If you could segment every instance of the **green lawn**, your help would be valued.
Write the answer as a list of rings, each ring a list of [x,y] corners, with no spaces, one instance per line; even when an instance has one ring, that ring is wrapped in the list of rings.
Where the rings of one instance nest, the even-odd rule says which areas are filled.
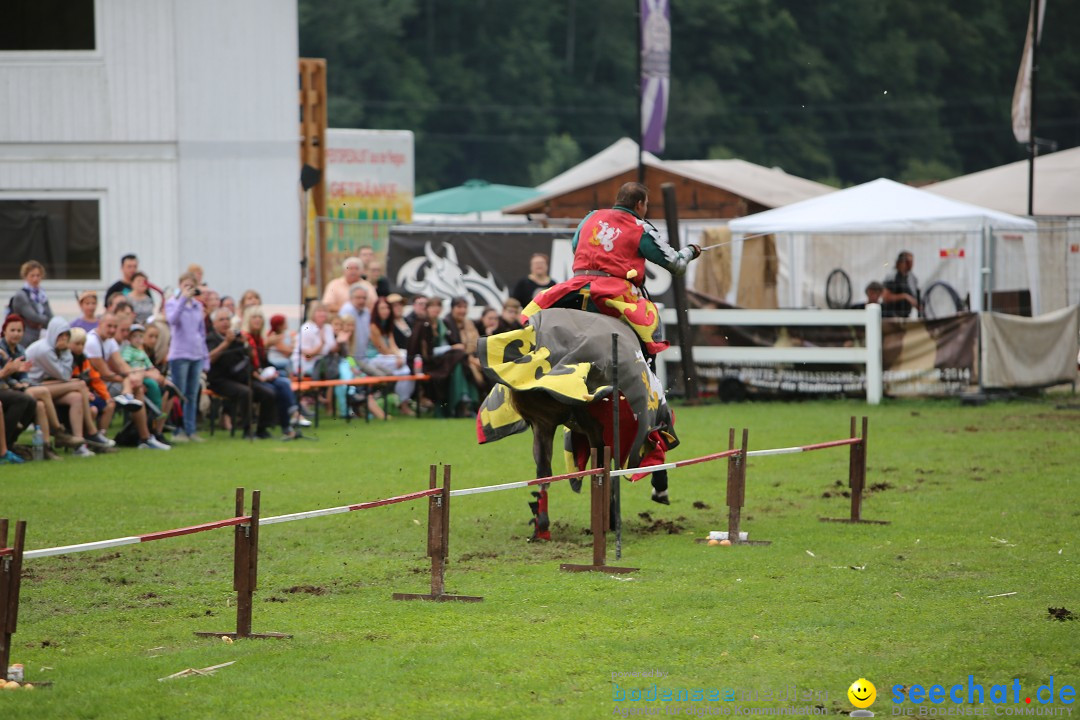
[[[858,402],[765,403],[677,409],[682,445],[672,457],[687,458],[726,448],[728,426],[749,427],[751,450],[844,438],[851,414],[870,415],[869,484],[880,487],[864,501],[864,517],[893,521],[887,526],[820,523],[819,515],[845,515],[846,449],[753,459],[748,468],[744,529],[771,547],[707,547],[692,540],[726,526],[723,463],[700,464],[673,472],[670,508],[650,503],[648,482],[624,487],[624,563],[641,567],[632,577],[559,573],[558,562],[589,562],[587,495],[575,496],[562,483],[551,490],[554,542],[531,546],[524,489],[454,499],[447,591],[485,596],[483,604],[393,603],[392,591],[426,592],[425,501],[263,528],[253,630],[293,633],[294,639],[224,642],[194,637],[194,630],[229,631],[235,624],[231,578],[231,529],[103,551],[27,561],[12,661],[25,663],[28,679],[53,683],[35,692],[0,693],[0,718],[199,718],[249,714],[258,718],[481,717],[593,718],[611,716],[634,706],[694,716],[732,706],[775,707],[789,703],[613,703],[612,673],[660,670],[660,686],[828,692],[821,704],[830,714],[852,710],[845,690],[861,676],[878,686],[877,715],[892,713],[891,686],[966,683],[968,674],[987,687],[1018,678],[1027,694],[1054,676],[1056,686],[1080,684],[1080,623],[1050,620],[1047,607],[1066,607],[1079,615],[1080,410],[1056,408],[1054,399],[965,408],[954,402],[894,402],[870,409]],[[530,439],[525,435],[479,448],[472,421],[395,419],[388,423],[325,423],[313,443],[245,442],[224,437],[167,453],[131,450],[108,456],[0,469],[0,516],[27,520],[30,549],[126,536],[229,517],[236,485],[263,490],[263,516],[359,502],[426,488],[429,463],[450,463],[456,488],[530,478]],[[169,673],[234,661],[215,675],[157,682]],[[648,531],[642,512],[685,528],[679,535]],[[618,688],[650,687],[653,678],[623,678]]]

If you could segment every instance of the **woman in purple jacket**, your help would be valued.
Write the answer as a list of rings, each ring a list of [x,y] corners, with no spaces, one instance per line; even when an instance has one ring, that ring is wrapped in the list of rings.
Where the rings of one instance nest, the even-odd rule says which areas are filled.
[[[183,429],[178,428],[173,435],[173,443],[190,441],[203,442],[196,434],[196,420],[200,383],[200,375],[205,363],[209,361],[205,337],[204,313],[203,304],[195,298],[199,293],[194,274],[184,273],[178,280],[179,290],[165,303],[165,313],[171,332],[168,360],[172,380],[179,390],[183,401]]]

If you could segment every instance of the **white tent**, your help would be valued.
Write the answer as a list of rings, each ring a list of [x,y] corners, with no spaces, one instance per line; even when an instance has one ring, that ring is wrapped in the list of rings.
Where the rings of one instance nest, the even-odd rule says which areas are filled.
[[[881,280],[890,270],[898,250],[908,250],[915,255],[915,272],[924,290],[932,281],[943,280],[954,286],[961,296],[970,292],[972,310],[982,310],[982,288],[1024,284],[1031,290],[1033,310],[1037,314],[1038,268],[1034,221],[946,198],[885,179],[879,180],[731,221],[732,237],[769,233],[777,234],[777,253],[779,257],[778,297],[781,304],[793,307],[821,305],[826,277],[831,270],[840,266],[851,276],[857,299],[864,284],[871,280]],[[999,276],[983,284],[983,274]]]

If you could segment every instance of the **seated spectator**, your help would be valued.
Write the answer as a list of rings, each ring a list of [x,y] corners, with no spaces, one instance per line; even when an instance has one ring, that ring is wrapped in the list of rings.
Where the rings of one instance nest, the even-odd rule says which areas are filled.
[[[294,367],[299,368],[302,375],[308,377],[314,377],[316,366],[321,359],[336,351],[338,342],[335,332],[331,324],[327,307],[321,303],[313,304],[309,321],[301,325],[294,357]]]
[[[212,317],[213,312],[221,306],[221,295],[215,290],[200,286],[201,302],[203,306],[205,331],[209,333],[212,329],[213,324]]]
[[[115,408],[115,404],[99,374],[94,368],[85,354],[85,344],[87,336],[87,332],[81,328],[72,328],[69,346],[73,361],[73,378],[77,378],[85,383],[90,394],[89,399],[89,405],[90,413],[96,424],[99,418],[107,411],[110,419]],[[101,430],[92,440],[108,447],[115,447],[115,441],[107,439]]]
[[[384,270],[382,262],[374,258],[365,264],[365,274],[364,279],[374,287],[378,297],[387,297],[391,292],[391,288],[389,280],[384,275]]]
[[[882,300],[884,285],[877,281],[872,281],[865,287],[866,299],[864,302],[852,305],[851,309],[864,309],[869,304],[880,304]]]
[[[73,357],[69,348],[70,326],[64,318],[56,317],[50,320],[45,336],[28,346],[26,357],[32,364],[27,377],[31,384],[45,387],[58,405],[67,407],[71,435],[77,446],[73,452],[77,456],[88,457],[94,455],[86,444],[86,437],[97,439],[97,430],[92,419],[89,406],[89,391],[81,380],[73,379]]]
[[[538,292],[554,286],[555,282],[549,275],[549,260],[547,255],[535,252],[530,259],[530,270],[528,275],[517,282],[511,296],[519,302],[521,307],[527,306]]]
[[[251,360],[249,346],[232,329],[232,314],[225,308],[218,308],[213,315],[213,328],[206,338],[210,364],[208,375],[209,388],[214,392],[232,400],[236,405],[245,438],[256,437],[262,439],[271,438],[269,428],[275,417],[276,399],[273,389],[264,383],[254,379],[254,366]],[[251,425],[253,401],[259,404],[257,427],[253,436]]]
[[[96,315],[98,304],[98,296],[96,292],[92,291],[85,291],[77,294],[79,306],[82,314],[80,318],[71,323],[72,328],[80,328],[88,332],[97,327],[98,321]]]
[[[143,348],[143,337],[146,329],[140,324],[131,325],[125,341],[121,343],[121,357],[133,370],[141,371],[145,398],[148,404],[149,415],[154,417],[152,424],[152,433],[161,442],[166,442],[162,433],[166,417],[164,400],[165,378],[155,366]]]
[[[148,278],[145,273],[139,271],[132,276],[131,287],[126,296],[127,301],[131,304],[134,316],[134,322],[144,326],[154,313],[154,302],[149,290]]]
[[[394,322],[392,308],[386,297],[380,297],[376,302],[374,315],[369,328],[370,339],[366,356],[370,365],[382,376],[407,376],[413,373],[406,359],[406,351],[398,347],[393,333]],[[398,397],[400,413],[404,415],[414,415],[410,402],[415,386],[415,380],[400,380],[395,383],[395,392]]]
[[[118,294],[123,295],[127,293],[131,290],[133,277],[138,270],[138,260],[135,254],[125,254],[121,259],[121,279],[111,285],[106,292],[105,297],[107,306],[114,295]]]
[[[368,347],[371,319],[371,314],[366,284],[356,283],[350,289],[349,301],[339,311],[339,317],[352,319],[355,330],[352,345],[346,349],[346,354],[350,355],[359,363],[366,359]]]
[[[10,304],[10,312],[23,318],[25,328],[23,342],[27,347],[38,339],[53,315],[48,298],[40,286],[45,274],[44,266],[38,261],[33,260],[23,263],[20,269],[20,275],[24,281],[23,287],[15,293]]]
[[[521,303],[515,298],[511,297],[504,301],[502,314],[496,328],[496,333],[502,333],[521,329],[522,325],[520,318],[522,307]]]
[[[468,406],[464,411],[465,416],[471,415],[472,411],[487,394],[486,383],[479,360],[476,355],[480,334],[474,322],[467,315],[469,305],[466,298],[460,297],[452,299],[450,313],[447,320],[449,335],[448,339],[451,344],[461,344],[467,357],[451,374],[450,398],[460,398],[459,402]]]
[[[292,427],[293,417],[298,411],[298,405],[288,376],[281,375],[275,367],[269,363],[264,337],[265,318],[261,306],[249,306],[245,313],[242,323],[242,335],[250,348],[255,374],[259,381],[270,386],[275,396],[279,423],[282,430],[282,440],[295,439],[295,433]]]
[[[262,299],[260,293],[253,289],[247,289],[241,296],[238,307],[238,311],[242,318],[248,307],[258,306],[262,306]]]
[[[116,337],[119,327],[116,316],[110,312],[102,316],[96,329],[87,334],[85,353],[91,364],[105,382],[109,394],[117,405],[123,406],[130,419],[137,436],[137,446],[141,449],[169,450],[170,445],[159,440],[151,434],[147,412],[141,401],[135,395],[143,395],[142,373],[131,368],[123,359]],[[107,428],[111,422],[112,414],[107,409],[102,415],[101,428]]]
[[[4,416],[3,401],[0,399],[0,465],[5,464],[21,464],[25,461],[19,456],[10,450],[6,438],[6,429]]]
[[[39,404],[25,391],[25,385],[14,380],[13,376],[26,373],[30,366],[29,361],[21,357],[10,358],[0,349],[0,404],[2,408],[0,415],[4,425],[0,429],[0,437],[5,443],[0,449],[13,447],[22,431],[34,425],[37,419],[37,409]],[[43,425],[43,435],[47,436],[48,424],[38,423]],[[4,455],[0,455],[0,463],[6,455],[6,450]],[[49,448],[48,439],[45,447]]]
[[[365,354],[356,357],[351,354],[353,348],[358,347],[356,322],[353,315],[347,314],[332,319],[331,323],[334,327],[338,343],[336,353],[330,356],[337,359],[337,378],[343,380],[350,380],[362,375],[377,376],[382,373],[369,364]],[[351,414],[360,418],[365,411],[372,417],[380,420],[385,419],[385,413],[378,403],[377,393],[368,386],[342,385],[333,388],[337,411],[341,418],[348,418]]]
[[[369,298],[368,307],[372,307],[377,296],[374,287],[369,283],[363,280],[363,265],[361,259],[357,257],[349,257],[343,263],[343,275],[330,281],[326,286],[322,302],[328,312],[335,314],[349,301],[350,290],[355,283],[364,282],[364,286],[368,292]]]
[[[405,314],[404,318],[410,328],[414,327],[418,322],[426,319],[427,315],[426,308],[427,308],[428,298],[423,295],[414,295],[412,299],[411,308],[408,313]]]
[[[431,297],[427,305],[427,317],[416,324],[407,354],[411,365],[414,356],[421,356],[423,370],[431,379],[428,384],[431,396],[443,417],[451,417],[455,414],[463,414],[467,408],[462,404],[471,402],[474,394],[478,396],[476,389],[469,383],[462,366],[468,364],[468,357],[460,337],[460,329],[454,324],[453,330],[440,317],[442,310],[442,298]],[[474,388],[471,393],[466,386]]]
[[[208,361],[205,326],[203,316],[203,304],[196,299],[198,291],[195,275],[189,272],[180,275],[177,292],[165,302],[165,315],[170,331],[170,338],[168,354],[169,374],[177,389],[182,402],[183,424],[174,431],[173,442],[203,442],[196,432],[196,427],[201,373],[204,363]]]
[[[270,318],[270,328],[266,335],[265,341],[267,348],[268,361],[283,374],[288,377],[293,375],[293,370],[291,358],[294,351],[295,337],[295,332],[289,333],[287,326],[287,318],[283,315],[275,315]]]
[[[399,293],[391,293],[386,299],[390,305],[392,313],[392,330],[395,343],[399,349],[407,349],[412,331],[412,325],[410,325],[405,316],[405,308],[403,298]]]
[[[25,348],[19,343],[23,336],[23,320],[19,315],[11,314],[5,318],[0,343],[0,398],[5,404],[9,446],[13,446],[20,433],[36,423],[42,430],[46,445],[46,458],[51,459],[56,457],[49,448],[52,439],[59,445],[77,448],[72,436],[64,430],[61,424],[51,395],[45,387],[29,385],[27,375],[32,364],[25,356]]]
[[[134,323],[135,315],[134,308],[124,295],[120,294],[115,294],[107,305],[107,311],[115,315],[119,325],[124,325],[129,326]]]
[[[499,321],[499,314],[497,310],[489,306],[485,306],[482,310],[478,325],[478,330],[482,336],[487,337],[497,333]]]

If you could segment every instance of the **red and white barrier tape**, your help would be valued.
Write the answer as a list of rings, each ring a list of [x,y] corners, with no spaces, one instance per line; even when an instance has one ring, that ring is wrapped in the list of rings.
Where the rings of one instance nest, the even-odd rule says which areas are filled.
[[[636,468],[630,468],[612,471],[611,476],[613,477],[640,474],[663,470],[668,470],[686,466],[730,457],[741,453],[741,449],[736,448],[721,452],[704,456],[659,465]]]
[[[171,530],[99,541],[27,551],[23,555],[24,559],[31,559],[90,551],[141,543],[226,527],[244,524],[251,520],[250,516],[239,516],[232,518]]]
[[[375,501],[325,509],[302,512],[276,516],[260,519],[259,526],[281,523],[355,511],[399,503],[431,496],[441,494],[443,488],[434,488],[427,490]]]
[[[793,454],[834,447],[845,446],[857,444],[862,442],[862,438],[854,437],[841,440],[831,441],[803,446],[750,451],[747,452],[747,456],[755,456],[755,457],[772,455]]]
[[[450,492],[450,497],[478,494],[525,487],[571,479],[603,474],[603,468],[596,468],[563,475],[553,476],[531,480],[514,482],[496,485],[454,490]]]

